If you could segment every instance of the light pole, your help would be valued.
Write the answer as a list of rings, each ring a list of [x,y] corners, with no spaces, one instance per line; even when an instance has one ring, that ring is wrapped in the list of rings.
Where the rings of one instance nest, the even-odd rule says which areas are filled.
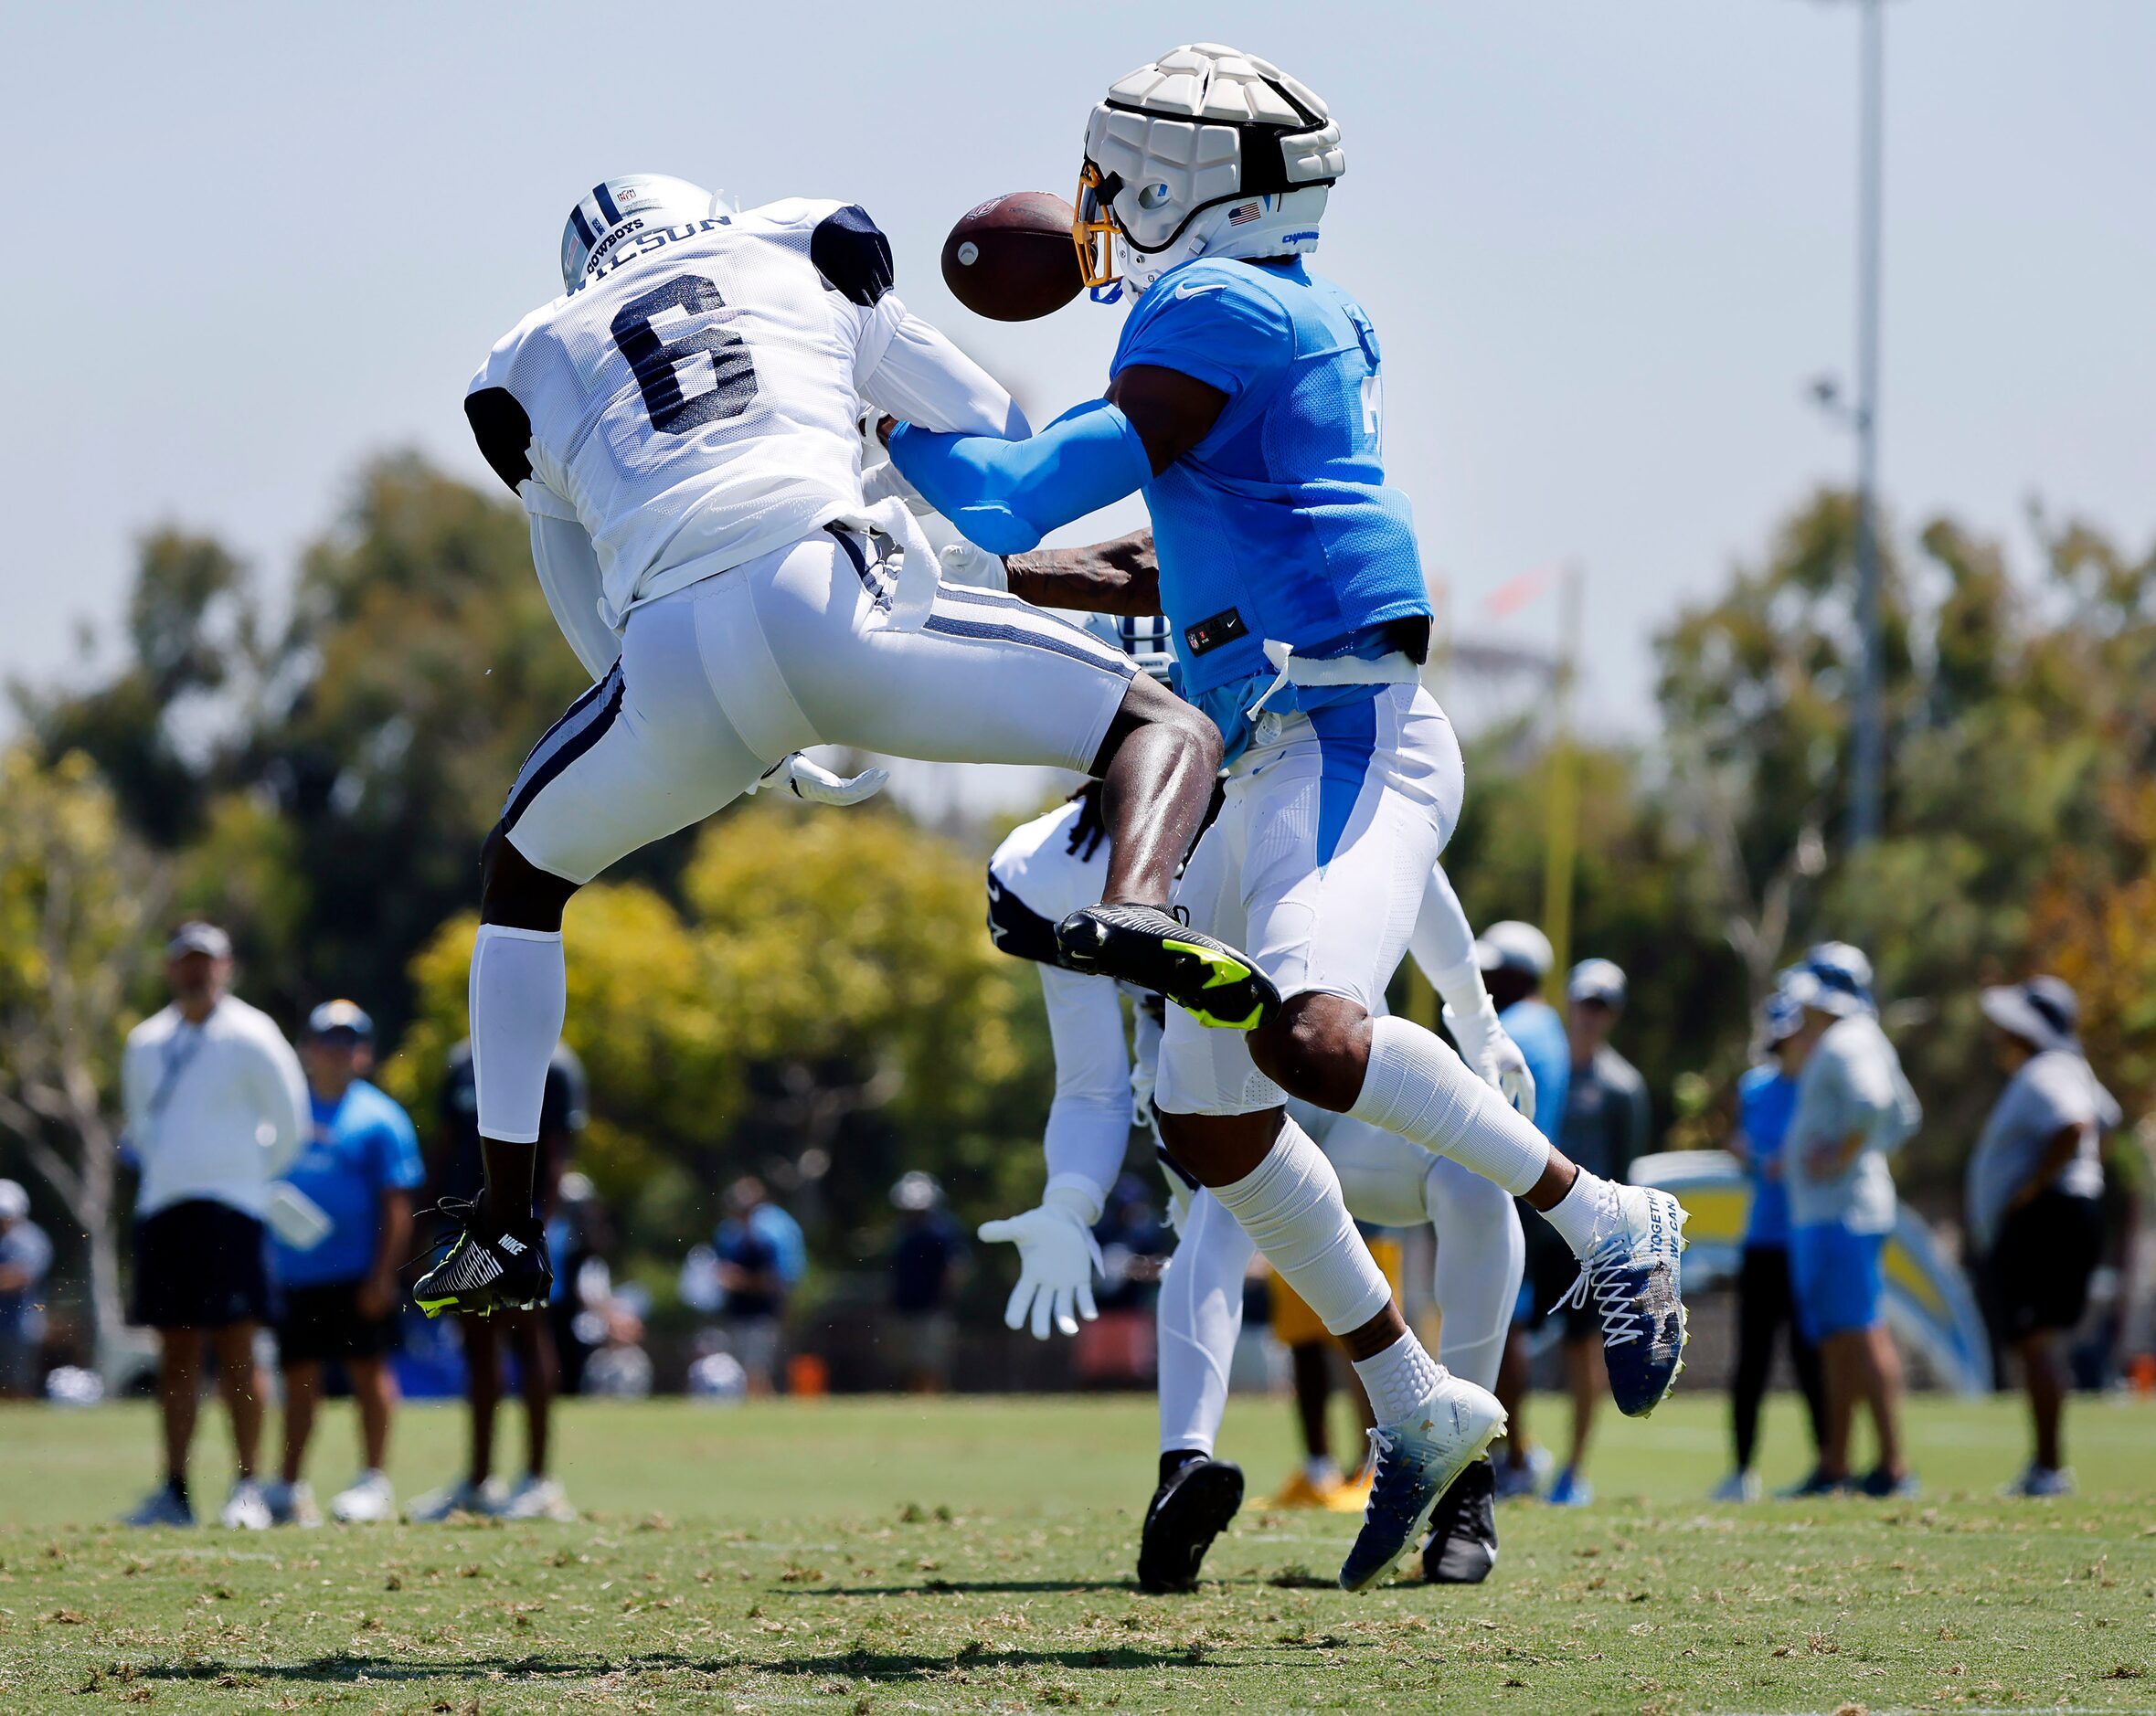
[[[1884,755],[1880,567],[1875,511],[1883,132],[1883,0],[1861,0],[1857,389],[1853,420],[1858,450],[1857,496],[1858,618],[1862,635],[1862,659],[1853,716],[1851,845],[1862,848],[1880,832]]]

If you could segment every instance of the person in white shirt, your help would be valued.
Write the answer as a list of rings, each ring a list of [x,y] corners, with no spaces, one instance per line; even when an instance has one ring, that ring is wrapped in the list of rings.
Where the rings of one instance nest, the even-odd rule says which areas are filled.
[[[270,1310],[265,1225],[274,1180],[300,1151],[311,1123],[308,1088],[296,1054],[270,1018],[226,991],[231,973],[230,938],[215,925],[191,921],[175,931],[165,952],[174,1002],[130,1033],[122,1064],[128,1149],[140,1172],[135,1208],[133,1321],[158,1330],[165,1476],[160,1487],[127,1520],[136,1525],[193,1524],[186,1473],[205,1360],[212,1357],[231,1425],[239,1472],[220,1517],[228,1527],[264,1529],[271,1517],[256,1476],[265,1384],[254,1361],[254,1333]]]

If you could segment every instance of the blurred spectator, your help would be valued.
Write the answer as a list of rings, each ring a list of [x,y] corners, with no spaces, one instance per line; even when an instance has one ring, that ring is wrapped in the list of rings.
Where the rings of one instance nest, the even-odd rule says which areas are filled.
[[[269,1017],[226,992],[231,972],[230,939],[213,924],[191,922],[180,926],[166,948],[166,975],[175,1001],[130,1032],[122,1064],[128,1149],[140,1172],[135,1208],[133,1321],[156,1329],[160,1343],[159,1392],[166,1472],[163,1485],[127,1518],[136,1525],[193,1524],[186,1473],[206,1358],[212,1359],[231,1424],[238,1472],[220,1517],[228,1527],[262,1530],[272,1521],[256,1474],[266,1382],[256,1366],[253,1339],[270,1307],[264,1222],[272,1182],[301,1149],[308,1130],[309,1092],[297,1056]]]
[[[42,1286],[53,1258],[49,1238],[29,1217],[29,1200],[24,1188],[13,1180],[0,1180],[0,1399],[33,1398],[37,1394],[45,1322]]]
[[[728,1188],[726,1214],[716,1230],[713,1243],[718,1284],[725,1295],[720,1312],[729,1348],[745,1372],[750,1394],[761,1397],[774,1393],[783,1330],[783,1313],[789,1285],[783,1271],[784,1256],[767,1213],[771,1208],[763,1181],[753,1176],[741,1176]]]
[[[398,1274],[412,1250],[412,1193],[424,1179],[416,1133],[403,1108],[365,1078],[373,1065],[374,1027],[369,1015],[350,1001],[332,1001],[313,1010],[302,1050],[312,1101],[313,1138],[274,1194],[316,1217],[309,1243],[296,1245],[281,1231],[272,1255],[281,1300],[277,1337],[284,1389],[284,1446],[281,1479],[267,1491],[272,1517],[280,1523],[319,1524],[322,1515],[303,1473],[327,1362],[342,1364],[360,1421],[362,1461],[358,1478],[330,1501],[330,1515],[345,1522],[379,1522],[394,1518],[395,1498],[386,1469],[388,1432],[398,1393],[388,1360],[396,1346],[400,1293]]]
[[[586,1372],[586,1392],[595,1396],[617,1399],[646,1399],[652,1393],[653,1372],[652,1361],[643,1347],[643,1322],[639,1311],[625,1295],[611,1299],[605,1313],[605,1336],[598,1350],[591,1354]]]
[[[1093,1231],[1100,1248],[1102,1286],[1096,1296],[1097,1309],[1104,1316],[1112,1311],[1141,1311],[1150,1316],[1153,1293],[1174,1242],[1153,1204],[1152,1190],[1143,1177],[1128,1171],[1120,1177],[1109,1195],[1102,1218]]]
[[[1473,945],[1484,982],[1500,1019],[1525,1058],[1535,1085],[1535,1124],[1555,1143],[1565,1121],[1572,1053],[1564,1020],[1540,994],[1554,962],[1554,950],[1543,932],[1516,919],[1490,924]],[[1569,1266],[1570,1254],[1542,1217],[1523,1208],[1523,1228],[1528,1239],[1528,1265],[1495,1391],[1510,1414],[1504,1457],[1497,1463],[1497,1493],[1501,1498],[1532,1493],[1549,1463],[1547,1454],[1529,1444],[1525,1411],[1531,1367],[1530,1336],[1546,1320],[1548,1303],[1538,1295],[1543,1249],[1553,1244]]]
[[[460,1513],[571,1521],[577,1517],[559,1483],[550,1475],[552,1408],[560,1372],[548,1310],[533,1310],[461,1318],[470,1404],[469,1460],[464,1476],[415,1501],[409,1516],[418,1521],[443,1521]],[[474,1064],[468,1040],[451,1052],[440,1096],[437,1156],[429,1179],[439,1198],[476,1199],[483,1182]],[[544,1088],[535,1176],[535,1201],[543,1222],[551,1222],[578,1133],[586,1126],[586,1080],[581,1064],[566,1044],[558,1043],[548,1065]],[[494,1428],[504,1382],[504,1344],[514,1356],[527,1427],[525,1475],[506,1488],[493,1479]],[[558,1303],[570,1289],[558,1271],[552,1288]]]
[[[1590,959],[1578,963],[1568,976],[1567,1068],[1555,1142],[1581,1169],[1623,1182],[1650,1141],[1652,1117],[1645,1082],[1636,1068],[1609,1043],[1627,1000],[1627,980],[1621,969],[1606,959]],[[1580,1269],[1577,1259],[1545,1220],[1527,1224],[1537,1319],[1563,1300],[1561,1342],[1572,1413],[1570,1454],[1546,1497],[1556,1505],[1584,1505],[1593,1498],[1585,1466],[1595,1414],[1607,1388],[1599,1315],[1596,1308],[1567,1299]],[[1538,1075],[1537,1114],[1542,1101]]]
[[[2123,1119],[2119,1104],[2098,1081],[2076,1038],[2078,1001],[2064,981],[2042,975],[2022,984],[1986,989],[1981,998],[1981,1012],[1991,1026],[1994,1052],[2009,1080],[1988,1118],[1968,1166],[1967,1200],[1970,1234],[1984,1261],[1990,1300],[2001,1338],[2020,1359],[2034,1423],[2034,1458],[2012,1488],[2025,1497],[2060,1496],[2073,1487],[2064,1464],[2061,1431],[2066,1378],[2060,1345],[2081,1319],[2103,1243],[2101,1139]]]
[[[1881,1319],[1882,1255],[1896,1217],[1896,1197],[1886,1159],[1916,1130],[1921,1112],[1894,1048],[1876,1021],[1868,960],[1847,943],[1828,943],[1813,948],[1785,985],[1806,1016],[1799,1033],[1806,1056],[1782,1159],[1790,1203],[1792,1285],[1800,1325],[1821,1351],[1826,1406],[1820,1465],[1795,1494],[1828,1494],[1852,1487],[1850,1447],[1856,1405],[1864,1403],[1875,1424],[1878,1465],[1855,1486],[1870,1496],[1888,1497],[1915,1492],[1900,1437],[1901,1366],[1892,1338]]]
[[[1731,1389],[1736,1468],[1714,1494],[1718,1501],[1758,1500],[1762,1489],[1755,1467],[1758,1415],[1771,1373],[1776,1344],[1786,1333],[1792,1364],[1810,1419],[1815,1452],[1822,1436],[1824,1400],[1818,1352],[1797,1324],[1789,1264],[1789,1202],[1784,1172],[1783,1144],[1794,1109],[1806,1046],[1800,1036],[1804,1012],[1795,998],[1777,992],[1762,1009],[1761,1044],[1766,1059],[1747,1069],[1739,1080],[1737,1125],[1728,1148],[1747,1170],[1751,1184],[1747,1223],[1737,1281],[1737,1351]]]
[[[558,1287],[547,1312],[558,1356],[560,1393],[570,1394],[582,1393],[582,1373],[589,1354],[605,1341],[602,1310],[613,1295],[610,1259],[614,1247],[613,1227],[607,1209],[588,1175],[571,1170],[560,1175],[554,1213],[547,1223],[547,1235]]]
[[[949,1387],[956,1343],[954,1303],[967,1269],[969,1255],[962,1230],[948,1213],[940,1183],[929,1174],[915,1170],[903,1175],[892,1187],[889,1200],[899,1214],[899,1228],[890,1255],[891,1297],[898,1350],[896,1358],[908,1393],[940,1393]]]

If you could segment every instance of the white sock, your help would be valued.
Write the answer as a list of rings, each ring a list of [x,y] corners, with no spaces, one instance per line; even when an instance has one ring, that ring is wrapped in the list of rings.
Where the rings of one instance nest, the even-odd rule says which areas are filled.
[[[1330,1456],[1312,1456],[1303,1462],[1303,1476],[1312,1486],[1322,1488],[1328,1484],[1339,1481],[1341,1471]]]
[[[1538,1181],[1548,1161],[1549,1141],[1482,1079],[1435,1033],[1396,1016],[1373,1020],[1370,1053],[1363,1086],[1348,1113],[1462,1163],[1515,1195],[1523,1195]]]
[[[1210,1189],[1274,1268],[1335,1336],[1351,1332],[1375,1319],[1391,1301],[1390,1288],[1347,1212],[1334,1170],[1329,1161],[1293,1119],[1286,1117],[1272,1149],[1250,1174],[1228,1185]]]
[[[1392,1346],[1368,1359],[1354,1361],[1353,1365],[1367,1393],[1375,1421],[1381,1427],[1406,1419],[1419,1407],[1444,1376],[1444,1371],[1432,1360],[1412,1331],[1407,1331]]]
[[[1184,1449],[1213,1453],[1227,1398],[1230,1365],[1242,1319],[1244,1281],[1255,1249],[1239,1225],[1211,1193],[1202,1190],[1192,1197],[1174,1255],[1162,1279],[1157,1305],[1160,1446],[1163,1453]]]
[[[1544,1214],[1576,1255],[1584,1261],[1598,1238],[1622,1219],[1618,1202],[1618,1187],[1613,1183],[1580,1168],[1574,1184],[1558,1202]]]
[[[1442,1316],[1438,1358],[1448,1372],[1493,1391],[1524,1273],[1525,1241],[1513,1199],[1499,1186],[1450,1159],[1440,1158],[1431,1164],[1425,1180],[1425,1202],[1436,1239],[1434,1296]]]
[[[558,1041],[566,1013],[566,970],[561,935],[483,923],[476,933],[470,975],[468,1000],[478,1107],[477,1125],[483,1137],[507,1142],[537,1143],[547,1066]]]

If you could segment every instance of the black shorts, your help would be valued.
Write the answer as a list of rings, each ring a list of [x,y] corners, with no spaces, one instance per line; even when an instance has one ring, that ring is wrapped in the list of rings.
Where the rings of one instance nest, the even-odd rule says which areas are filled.
[[[362,1281],[355,1280],[281,1288],[281,1308],[274,1328],[281,1364],[377,1358],[395,1351],[398,1343],[396,1313],[370,1319],[362,1313],[356,1302]]]
[[[1550,1224],[1522,1200],[1520,1204],[1527,1245],[1521,1306],[1515,1320],[1530,1331],[1539,1330],[1549,1321],[1555,1308],[1577,1282],[1581,1266],[1567,1245]],[[1599,1340],[1602,1330],[1592,1299],[1586,1306],[1571,1305],[1555,1313],[1561,1318],[1563,1337],[1574,1340]]]
[[[2048,1190],[2005,1216],[1989,1258],[1990,1283],[2002,1338],[2011,1340],[2035,1331],[2069,1329],[2078,1323],[2087,1306],[2090,1278],[2102,1253],[2103,1223],[2101,1201]]]
[[[166,1207],[136,1223],[134,1233],[134,1283],[130,1321],[156,1329],[218,1329],[240,1322],[267,1320],[271,1306],[266,1265],[266,1235],[263,1224],[253,1216],[213,1200],[188,1200]]]

